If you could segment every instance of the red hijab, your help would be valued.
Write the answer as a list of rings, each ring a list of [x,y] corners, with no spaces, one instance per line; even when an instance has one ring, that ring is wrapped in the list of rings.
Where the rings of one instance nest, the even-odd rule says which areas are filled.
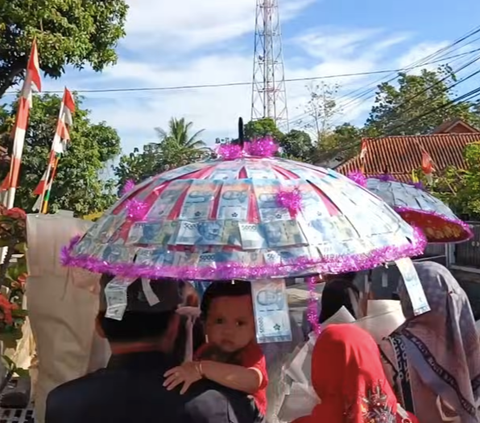
[[[330,325],[320,334],[313,351],[312,360],[312,384],[322,403],[316,406],[311,415],[297,419],[294,423],[396,423],[397,400],[387,380],[383,369],[378,347],[374,340],[368,333],[356,326],[348,324]]]

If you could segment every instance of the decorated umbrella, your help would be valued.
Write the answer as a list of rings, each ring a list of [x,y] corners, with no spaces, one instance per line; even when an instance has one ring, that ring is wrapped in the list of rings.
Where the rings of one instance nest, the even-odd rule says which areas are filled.
[[[345,177],[333,171],[273,156],[277,148],[270,138],[240,145],[221,146],[218,158],[195,163],[165,172],[134,186],[81,237],[76,238],[62,251],[62,260],[65,265],[132,278],[142,277],[151,279],[172,278],[195,280],[215,280],[279,278],[321,273],[339,273],[372,268],[385,262],[422,253],[426,243],[422,232],[410,226],[379,198]]]
[[[449,243],[462,242],[470,239],[473,235],[469,226],[458,218],[447,205],[424,190],[422,183],[401,183],[389,175],[383,175],[373,178],[366,178],[359,172],[354,172],[348,176],[378,196],[393,208],[408,223],[423,230],[429,243]]]

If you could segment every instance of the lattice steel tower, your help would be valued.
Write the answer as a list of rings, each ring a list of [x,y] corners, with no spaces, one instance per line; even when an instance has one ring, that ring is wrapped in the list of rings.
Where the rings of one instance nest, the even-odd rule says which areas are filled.
[[[284,70],[281,30],[278,0],[256,0],[255,39],[252,96],[252,120],[256,120],[269,117],[275,120],[277,124],[288,125],[288,117]]]

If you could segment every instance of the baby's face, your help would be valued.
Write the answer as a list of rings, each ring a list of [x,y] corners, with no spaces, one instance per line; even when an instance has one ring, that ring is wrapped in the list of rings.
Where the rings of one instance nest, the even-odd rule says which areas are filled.
[[[206,322],[206,333],[208,337],[208,342],[216,346],[225,352],[232,353],[241,350],[254,340],[255,336],[255,327],[251,295],[235,297],[220,297],[216,298],[211,302]]]

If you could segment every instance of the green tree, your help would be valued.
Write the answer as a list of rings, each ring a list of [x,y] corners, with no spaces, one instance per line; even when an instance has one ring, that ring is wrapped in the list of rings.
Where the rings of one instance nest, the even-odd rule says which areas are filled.
[[[205,131],[203,129],[191,134],[193,123],[191,122],[186,122],[184,118],[179,119],[171,118],[168,124],[168,131],[161,128],[155,128],[161,144],[166,142],[171,143],[171,147],[176,146],[180,149],[193,150],[206,150],[206,145],[203,141],[199,140],[199,136]]]
[[[314,147],[311,139],[309,134],[303,131],[296,130],[292,130],[284,135],[281,139],[279,144],[282,149],[282,155],[288,158],[304,162],[311,163],[313,157]]]
[[[383,83],[378,86],[375,101],[365,126],[365,131],[369,136],[404,135],[426,134],[431,132],[435,127],[452,118],[459,118],[474,126],[479,126],[480,116],[475,109],[475,104],[467,102],[450,103],[455,96],[455,83],[457,79],[451,68],[447,66],[441,66],[436,71],[422,70],[421,75],[409,75],[405,73],[399,73],[397,81],[395,85],[388,82]]]
[[[101,71],[105,66],[116,63],[117,57],[115,51],[118,40],[125,35],[124,26],[128,8],[126,0],[0,0],[0,98],[6,90],[16,84],[23,78],[33,39],[37,39],[41,69],[50,77],[57,78],[64,73],[66,64],[82,70],[88,63],[95,71]]]
[[[349,123],[345,123],[334,128],[333,131],[324,137],[322,142],[318,147],[314,153],[314,162],[319,164],[323,163],[327,163],[333,160],[340,162],[346,161],[359,153],[359,147],[363,133],[363,129],[355,126]]]
[[[278,128],[275,121],[271,118],[265,118],[257,120],[251,121],[245,124],[244,131],[245,138],[248,140],[259,138],[267,136],[271,136],[278,142],[280,142],[283,136],[283,134]]]
[[[213,152],[198,137],[204,130],[191,133],[193,122],[186,122],[184,118],[178,119],[172,118],[169,122],[168,130],[164,130],[160,128],[155,128],[161,142],[149,144],[144,146],[141,152],[137,147],[131,154],[121,156],[118,166],[114,167],[114,172],[121,187],[129,179],[139,182],[149,177],[167,170],[173,168],[185,165],[208,157]]]
[[[107,164],[120,154],[120,139],[116,131],[104,122],[94,124],[89,120],[90,111],[82,108],[82,98],[76,97],[76,111],[73,117],[73,125],[70,129],[71,140],[68,150],[60,159],[50,198],[49,210],[53,212],[59,209],[73,210],[78,216],[104,210],[115,201],[114,182],[100,179],[99,174],[105,169]],[[16,196],[15,205],[29,211],[35,203],[33,192],[40,180],[46,168],[60,108],[61,98],[54,95],[44,95],[34,98],[34,106],[31,110],[23,154],[19,188]],[[0,114],[0,129],[4,132],[10,132],[11,117],[14,113],[16,102],[10,106],[9,115],[5,112]],[[2,179],[6,176],[8,169],[2,168]],[[8,143],[2,146],[8,147]]]
[[[456,214],[467,219],[475,220],[480,219],[480,143],[474,143],[469,145],[465,148],[464,155],[466,165],[466,169],[459,169],[452,166],[448,168],[441,174],[435,175],[434,183],[431,188],[434,194],[448,204]]]
[[[132,180],[136,182],[140,182],[165,170],[162,156],[161,147],[157,144],[146,144],[141,151],[137,148],[134,148],[133,152],[121,156],[118,165],[113,167],[114,173],[117,179],[120,190],[128,180]]]
[[[311,117],[311,122],[306,126],[313,130],[316,136],[316,142],[320,149],[325,138],[331,134],[332,128],[332,120],[334,116],[340,113],[335,100],[339,87],[336,85],[330,85],[322,81],[320,84],[313,84],[307,85],[307,87],[309,98],[305,108],[305,114]]]

